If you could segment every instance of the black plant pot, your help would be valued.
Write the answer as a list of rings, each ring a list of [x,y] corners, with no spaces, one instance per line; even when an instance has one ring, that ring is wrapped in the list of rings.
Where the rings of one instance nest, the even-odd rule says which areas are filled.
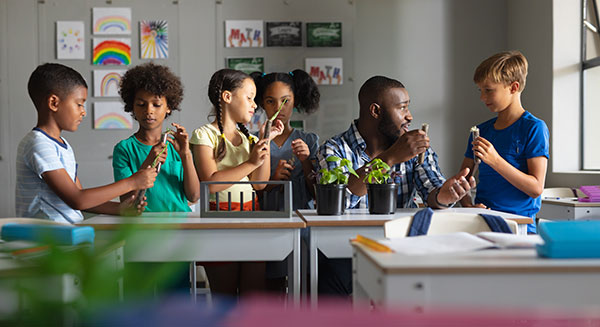
[[[316,201],[317,209],[317,214],[322,215],[340,215],[344,213],[346,202],[346,184],[328,184],[324,185],[320,184],[315,184]]]
[[[397,193],[398,185],[394,183],[389,184],[367,184],[368,201],[369,213],[374,214],[391,214],[395,212],[397,204]]]

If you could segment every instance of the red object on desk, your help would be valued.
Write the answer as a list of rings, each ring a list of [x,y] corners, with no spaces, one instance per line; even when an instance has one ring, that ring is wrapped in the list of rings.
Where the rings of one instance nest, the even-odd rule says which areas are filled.
[[[587,196],[583,197],[579,197],[577,201],[584,202],[600,202],[600,186],[596,185],[591,185],[593,186],[582,186],[578,188]]]

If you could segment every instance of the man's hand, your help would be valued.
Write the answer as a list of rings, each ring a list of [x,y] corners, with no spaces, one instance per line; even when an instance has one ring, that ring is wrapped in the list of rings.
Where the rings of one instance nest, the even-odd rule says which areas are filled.
[[[429,138],[425,132],[421,130],[413,130],[403,134],[394,144],[387,149],[381,157],[386,158],[385,160],[390,166],[407,161],[421,153],[425,152],[430,145],[429,142]]]
[[[463,198],[470,190],[470,189],[475,187],[476,183],[474,177],[471,176],[467,182],[466,176],[469,174],[469,168],[464,168],[461,172],[449,179],[442,185],[437,193],[432,195],[437,197],[436,202],[441,205],[446,206],[456,202]]]

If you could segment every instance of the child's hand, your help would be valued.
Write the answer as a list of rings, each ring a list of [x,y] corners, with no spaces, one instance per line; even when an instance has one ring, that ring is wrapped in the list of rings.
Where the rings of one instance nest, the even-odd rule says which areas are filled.
[[[430,195],[437,196],[437,202],[444,205],[457,202],[465,196],[470,190],[470,189],[475,187],[476,183],[474,177],[471,176],[467,182],[466,178],[470,172],[469,168],[465,168],[456,175],[449,179],[442,185],[437,193]]]
[[[289,180],[291,176],[291,172],[294,168],[295,167],[291,165],[285,160],[280,160],[271,179],[274,180]]]
[[[250,158],[249,158],[248,162],[258,167],[262,165],[264,161],[268,156],[269,152],[268,153],[268,148],[269,144],[267,139],[262,139],[257,142],[254,146],[250,154]]]
[[[169,137],[167,139],[174,147],[181,157],[184,157],[190,151],[189,142],[189,136],[184,127],[176,123],[172,123],[172,126],[177,129],[172,133],[173,138]]]
[[[140,170],[131,176],[134,183],[133,189],[136,190],[152,188],[157,175],[157,170],[149,165],[147,168]]]
[[[168,149],[167,145],[166,145],[161,142],[152,147],[145,161],[143,162],[141,167],[145,167],[150,166],[154,164],[156,159],[156,163],[161,163],[161,166],[165,162],[168,155]],[[158,160],[157,158],[158,155]]]
[[[119,204],[119,214],[123,216],[137,216],[141,214],[145,209],[147,204],[145,195],[136,207],[135,203],[136,201],[136,196],[137,195],[133,194],[124,201]]]
[[[472,142],[473,146],[473,152],[475,156],[479,158],[488,165],[493,168],[495,167],[501,157],[495,149],[492,143],[482,137],[479,137]]]
[[[269,141],[273,140],[276,137],[282,134],[284,129],[284,126],[280,119],[276,119],[272,124],[269,136]],[[266,121],[261,128],[259,135],[261,135],[261,139],[262,139],[264,134],[264,130],[267,124]]]
[[[297,156],[300,161],[304,161],[308,159],[310,155],[310,151],[307,145],[302,139],[298,138],[298,139],[293,140],[291,144],[293,153]]]

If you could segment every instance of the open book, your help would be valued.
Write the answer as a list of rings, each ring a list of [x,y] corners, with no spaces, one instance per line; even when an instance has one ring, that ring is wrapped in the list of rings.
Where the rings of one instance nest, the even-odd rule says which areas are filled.
[[[439,254],[469,252],[489,248],[535,248],[535,245],[544,243],[538,235],[520,235],[490,232],[481,232],[475,235],[464,232],[455,233],[436,235],[429,235],[379,240],[378,243],[386,246],[394,252],[409,255]]]

